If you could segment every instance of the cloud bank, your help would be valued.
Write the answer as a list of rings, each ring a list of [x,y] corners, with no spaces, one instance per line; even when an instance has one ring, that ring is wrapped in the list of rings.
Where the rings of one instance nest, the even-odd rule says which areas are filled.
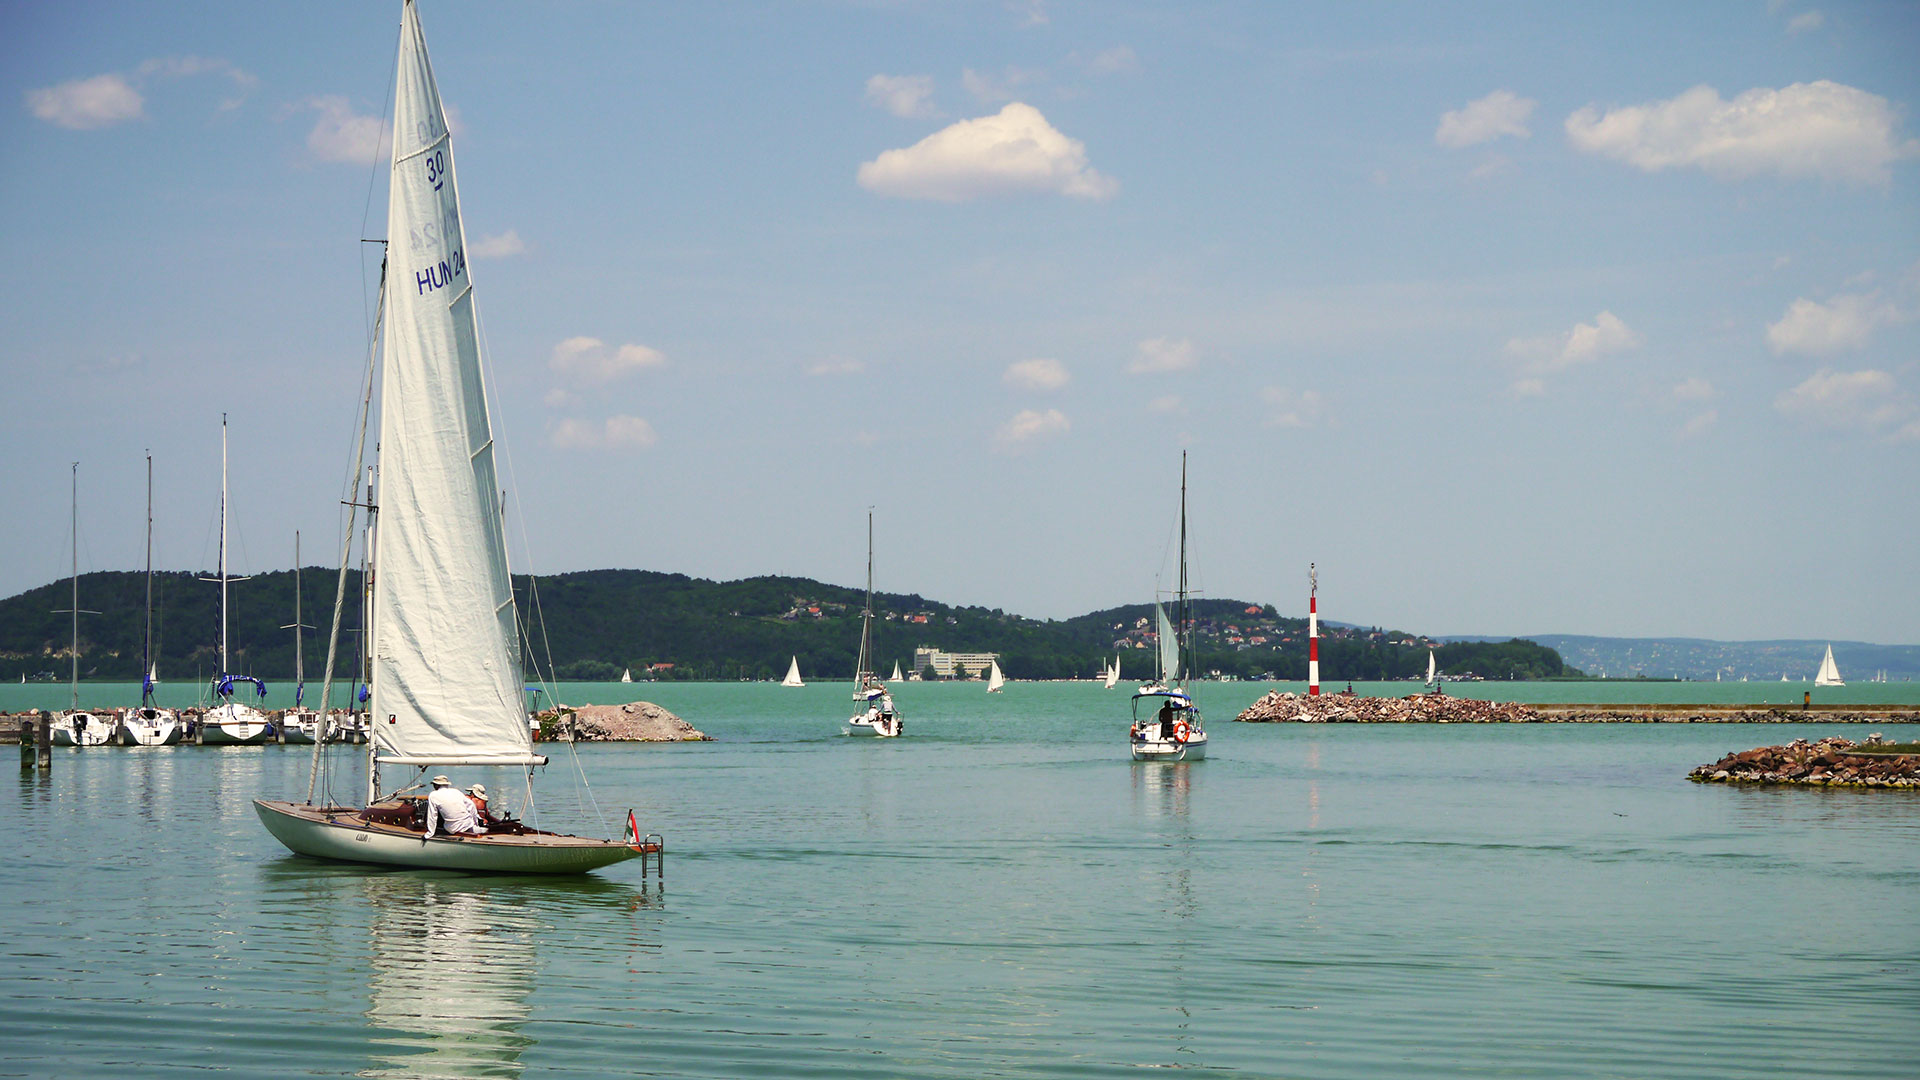
[[[888,150],[858,168],[859,185],[882,196],[958,203],[981,197],[1043,193],[1098,200],[1108,198],[1118,190],[1118,183],[1089,167],[1084,145],[1053,128],[1036,108],[1015,101],[995,115],[959,121],[907,148]]]
[[[1841,373],[1824,367],[1802,383],[1778,395],[1774,405],[1780,413],[1816,429],[1883,435],[1894,441],[1920,440],[1920,419],[1915,419],[1916,408],[1911,398],[1901,392],[1892,373],[1875,369]]]
[[[1876,329],[1902,321],[1901,312],[1891,304],[1883,302],[1874,294],[1837,294],[1826,305],[1803,297],[1793,301],[1778,321],[1767,325],[1766,336],[1769,347],[1777,355],[1791,353],[1816,356],[1865,347]]]

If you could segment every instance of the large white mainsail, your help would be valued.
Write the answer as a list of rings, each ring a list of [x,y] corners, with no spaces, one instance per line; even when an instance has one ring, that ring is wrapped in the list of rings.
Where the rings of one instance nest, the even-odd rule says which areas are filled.
[[[1171,686],[1177,684],[1180,678],[1179,665],[1179,640],[1162,604],[1156,603],[1158,657],[1160,680],[1164,685]]]
[[[448,129],[414,6],[408,3],[403,15],[397,72],[388,231],[387,310],[381,397],[379,522],[374,563],[371,711],[378,761],[401,764],[538,764],[520,695],[516,616],[508,570],[492,443]]]

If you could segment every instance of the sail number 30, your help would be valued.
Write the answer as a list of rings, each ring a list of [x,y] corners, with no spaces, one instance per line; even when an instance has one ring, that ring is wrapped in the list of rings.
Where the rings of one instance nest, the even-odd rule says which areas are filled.
[[[426,157],[427,178],[437,192],[441,189],[445,180],[447,170],[443,150],[436,150]]]

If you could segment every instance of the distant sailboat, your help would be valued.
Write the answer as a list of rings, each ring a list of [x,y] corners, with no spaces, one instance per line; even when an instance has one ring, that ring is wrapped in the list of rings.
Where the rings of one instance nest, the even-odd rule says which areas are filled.
[[[1006,683],[1002,672],[997,663],[997,658],[990,662],[990,670],[986,689],[988,693],[1000,692]]]
[[[1109,689],[1114,688],[1120,679],[1120,658],[1116,655],[1112,665],[1106,673],[1104,680],[1104,688]]]
[[[1836,666],[1831,645],[1828,645],[1824,659],[1814,679],[1814,685],[1820,687],[1845,685]]]
[[[156,707],[152,690],[157,682],[157,662],[153,658],[152,635],[152,464],[150,453],[147,457],[148,494],[146,545],[147,558],[146,579],[146,621],[143,636],[143,654],[148,660],[140,706],[124,710],[119,723],[122,745],[158,746],[179,743],[183,733],[175,711]]]
[[[796,655],[791,659],[789,669],[780,685],[787,687],[801,687],[805,685],[801,677]]]
[[[633,682],[630,669],[624,669],[621,677],[619,681],[622,683],[629,683]]]
[[[904,679],[899,663],[896,661],[891,675],[887,681],[890,683],[902,683]]]
[[[1439,684],[1436,659],[1434,651],[1430,647],[1429,654],[1429,664],[1424,685],[1428,689],[1436,689]]]
[[[862,628],[854,680],[853,699],[863,710],[845,721],[845,734],[858,736],[897,737],[903,732],[903,720],[897,711],[890,694],[868,666],[872,658],[871,632],[873,617],[872,607],[873,515],[870,507],[868,517],[868,557],[866,602],[862,612]]]

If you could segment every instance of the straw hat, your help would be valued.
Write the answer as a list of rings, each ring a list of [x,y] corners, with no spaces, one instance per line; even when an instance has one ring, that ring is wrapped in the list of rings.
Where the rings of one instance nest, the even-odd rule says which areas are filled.
[[[432,778],[431,782],[433,786],[447,786],[451,784],[450,779],[444,775],[437,775]]]
[[[486,787],[481,784],[476,784],[468,789],[469,794],[475,797],[483,799],[487,797]]]

